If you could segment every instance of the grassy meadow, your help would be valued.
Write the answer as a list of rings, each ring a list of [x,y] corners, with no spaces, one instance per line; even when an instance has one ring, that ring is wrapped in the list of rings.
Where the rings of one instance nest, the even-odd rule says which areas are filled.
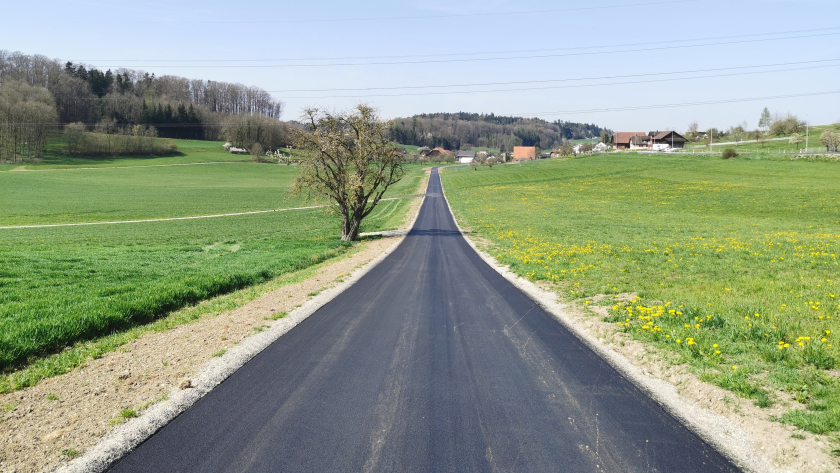
[[[79,342],[115,333],[152,321],[173,310],[311,266],[346,251],[348,246],[340,241],[340,218],[322,208],[219,218],[110,225],[0,229],[0,373],[9,372]],[[58,170],[46,159],[22,171],[0,172],[0,209],[0,227],[181,217],[297,207],[319,204],[288,193],[298,167],[244,162],[186,166],[136,167],[137,163],[171,164],[171,158],[119,158],[102,169],[90,169],[88,160],[62,161]],[[393,229],[403,221],[410,199],[383,202],[364,223],[362,231]],[[218,158],[209,144],[177,141],[185,162],[213,161]],[[421,166],[407,166],[407,176],[389,191],[389,197],[415,194],[423,173]]]
[[[840,163],[742,159],[722,160],[719,156],[643,155],[627,153],[503,166],[488,169],[450,168],[441,173],[446,193],[460,222],[491,242],[489,250],[499,261],[531,280],[550,281],[566,300],[602,305],[610,311],[607,320],[619,329],[669,352],[674,363],[685,363],[703,379],[767,406],[792,398],[796,403],[780,420],[818,434],[840,431],[840,346],[837,341],[840,318]]]
[[[735,149],[739,154],[750,155],[754,158],[760,158],[765,154],[770,154],[783,153],[787,154],[796,153],[805,148],[805,131],[801,133],[803,143],[790,143],[790,136],[783,137],[783,140],[774,140],[782,137],[770,135],[765,143],[742,143],[730,145],[722,145],[714,144],[713,151],[720,152],[724,149],[730,147]],[[810,134],[808,146],[809,152],[814,153],[825,152],[825,147],[819,142],[820,134],[825,130],[829,130],[836,133],[840,132],[840,123],[836,124],[815,126],[810,127]],[[695,143],[686,143],[686,151],[690,153],[692,150],[698,152],[708,151],[710,147]],[[754,141],[747,133],[744,138],[744,141]],[[723,142],[731,142],[730,139],[724,138]]]
[[[66,146],[60,134],[53,134],[42,157],[36,161],[22,161],[15,163],[0,164],[0,172],[25,169],[30,170],[61,169],[70,169],[82,167],[111,167],[150,166],[218,162],[250,162],[254,159],[252,155],[246,155],[232,154],[223,149],[224,142],[193,140],[166,140],[176,143],[178,151],[174,156],[90,157],[69,156],[66,152]],[[290,153],[295,157],[302,157],[302,152],[298,150],[285,150],[286,153]]]

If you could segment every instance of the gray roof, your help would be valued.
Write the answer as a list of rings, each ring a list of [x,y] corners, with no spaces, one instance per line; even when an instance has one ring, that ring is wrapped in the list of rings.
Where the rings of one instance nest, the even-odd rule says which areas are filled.
[[[458,158],[475,158],[476,156],[476,152],[474,151],[468,151],[462,150],[458,152],[457,157]]]

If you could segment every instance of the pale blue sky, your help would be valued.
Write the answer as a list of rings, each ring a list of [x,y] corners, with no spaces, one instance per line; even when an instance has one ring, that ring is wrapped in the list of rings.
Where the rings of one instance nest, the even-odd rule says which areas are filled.
[[[352,2],[323,1],[289,2],[192,0],[119,2],[94,0],[66,2],[32,0],[4,4],[4,24],[0,32],[0,49],[86,62],[104,69],[125,66],[156,73],[234,82],[262,87],[288,103],[284,118],[297,118],[303,106],[314,105],[343,110],[362,100],[379,107],[384,117],[408,116],[416,113],[461,111],[540,116],[546,119],[594,123],[617,130],[642,131],[669,128],[683,130],[695,119],[703,127],[725,128],[745,121],[755,128],[762,107],[781,113],[791,112],[816,124],[840,121],[840,94],[658,109],[585,113],[590,110],[808,94],[840,90],[840,0],[720,0],[698,1],[593,0],[586,2],[535,0],[419,0]],[[403,87],[524,81],[556,81],[526,84],[452,88],[325,92],[290,92],[302,89],[353,89],[377,87]],[[686,74],[627,77],[596,81],[575,79],[678,72],[709,71]],[[328,97],[329,95],[401,94],[393,97]],[[679,77],[716,76],[729,76],[637,83]],[[788,65],[748,69],[708,70],[774,64]],[[208,62],[204,60],[262,60],[253,62]],[[501,56],[543,56],[510,60]],[[316,67],[288,67],[325,63],[332,65]],[[539,87],[543,90],[497,91]],[[495,92],[462,93],[486,88]],[[334,65],[361,62],[365,65]]]

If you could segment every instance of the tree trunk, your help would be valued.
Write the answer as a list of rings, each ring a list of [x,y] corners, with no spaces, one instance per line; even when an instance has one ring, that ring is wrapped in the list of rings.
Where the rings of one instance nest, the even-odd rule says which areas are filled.
[[[361,218],[358,218],[354,215],[349,214],[345,210],[342,214],[342,241],[352,242],[357,240],[360,228]]]

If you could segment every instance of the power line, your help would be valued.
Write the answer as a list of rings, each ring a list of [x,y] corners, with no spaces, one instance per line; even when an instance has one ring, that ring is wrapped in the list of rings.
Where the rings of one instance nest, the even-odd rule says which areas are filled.
[[[663,44],[663,40],[654,42],[627,43],[608,45],[576,47],[570,48],[551,48],[495,51],[447,53],[401,55],[361,56],[325,57],[256,59],[115,59],[80,59],[79,62],[182,62],[186,63],[195,62],[261,62],[304,61],[349,60],[382,59],[416,58],[425,57],[442,57],[472,55],[483,55],[512,54],[559,51],[595,49]],[[822,28],[775,32],[709,37],[667,41],[668,44],[679,42],[707,41],[777,35],[787,35],[803,33],[814,33],[824,31],[838,31],[840,27]]]
[[[740,76],[781,72],[817,69],[838,67],[840,64],[828,65],[797,68],[792,68],[764,71],[757,71],[709,75],[635,81],[616,82],[601,84],[585,84],[556,86],[498,89],[455,91],[390,94],[344,95],[314,96],[289,96],[283,98],[285,99],[312,99],[335,98],[353,98],[386,97],[428,96],[441,95],[468,94],[482,93],[505,92],[563,89],[570,88],[586,88],[608,86],[665,82],[700,79]]]
[[[673,108],[693,106],[711,105],[757,101],[820,96],[840,94],[840,90],[832,91],[772,96],[745,98],[682,103],[647,105],[626,107],[595,109],[587,109],[532,113],[516,114],[514,116],[528,117],[549,116],[574,114],[583,113],[592,113],[615,112],[646,110],[652,109]]]
[[[646,105],[595,109],[585,109],[543,112],[514,113],[509,115],[515,117],[536,117],[588,113],[618,112],[668,108],[710,105],[784,99],[823,96],[840,94],[840,90],[832,91],[758,97],[718,100],[665,104]],[[178,124],[163,124],[142,124],[146,126],[153,126],[161,128],[198,127],[222,126],[222,123]],[[38,125],[59,127],[66,125],[61,123],[51,123],[30,122],[26,123],[10,123],[14,125]],[[86,126],[92,126],[96,123],[87,123]]]
[[[522,59],[537,59],[610,54],[670,50],[722,45],[741,44],[808,38],[839,35],[840,32],[807,35],[720,42],[705,43],[689,45],[681,45],[631,49],[619,49],[615,50],[554,54],[519,56],[509,56],[486,58],[467,58],[411,61],[369,62],[347,62],[315,64],[286,64],[264,65],[157,65],[145,67],[166,68],[293,68],[316,67],[353,66],[424,64],[481,62]],[[126,68],[130,66],[110,66],[116,68]],[[144,67],[142,65],[130,67]]]
[[[330,92],[353,91],[391,90],[414,89],[448,88],[463,87],[530,84],[539,83],[551,83],[573,81],[600,80],[667,75],[686,74],[690,73],[711,72],[757,68],[809,64],[840,61],[840,59],[825,59],[819,60],[744,66],[739,66],[724,68],[702,69],[654,73],[607,76],[580,78],[555,79],[522,81],[496,82],[420,86],[378,87],[352,88],[318,89],[297,89],[267,90],[266,92],[276,93],[295,92]]]
[[[619,85],[650,83],[737,76],[829,68],[840,66],[840,64],[825,65],[734,73],[682,77],[636,81],[615,82],[609,83],[538,87],[531,87],[479,90],[468,90],[416,93],[349,95],[305,96],[287,96],[282,99],[362,98],[373,97],[399,97],[505,92],[610,86]],[[396,87],[376,87],[357,89],[338,89],[304,90],[313,92],[382,90],[397,90],[406,89],[413,90],[479,86],[557,83],[647,77],[654,77],[709,72],[764,68],[790,65],[815,64],[840,61],[840,59],[826,59],[820,60],[720,68],[623,75],[526,81],[445,85]],[[73,100],[102,100],[121,101],[139,98],[132,96],[127,97],[119,96],[114,97],[104,96],[105,97],[77,98]],[[282,90],[273,90],[272,93],[289,92]]]
[[[189,24],[281,24],[310,23],[366,22],[372,21],[417,20],[451,18],[484,17],[535,14],[562,13],[611,9],[617,9],[648,6],[669,5],[685,3],[694,3],[700,0],[675,0],[671,1],[639,3],[557,9],[498,12],[459,14],[448,14],[413,16],[374,17],[321,19],[260,20],[245,21],[229,20],[197,21],[178,21],[178,25]],[[108,24],[170,24],[164,21],[109,21]],[[31,22],[24,21],[15,23],[24,24],[30,23],[47,24],[64,24],[64,21],[43,21]],[[73,22],[72,25],[83,24],[101,24],[101,22],[92,21],[88,22]]]

